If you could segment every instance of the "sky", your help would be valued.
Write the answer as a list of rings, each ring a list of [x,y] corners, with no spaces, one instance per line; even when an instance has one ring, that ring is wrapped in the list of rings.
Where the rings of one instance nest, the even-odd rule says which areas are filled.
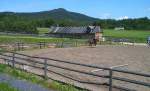
[[[17,12],[34,12],[45,11],[54,9],[59,8],[64,8],[70,11],[76,12],[88,15],[96,18],[107,19],[109,18],[114,19],[123,19],[134,18],[145,17],[149,17],[150,19],[150,0],[0,0],[0,12],[8,11]]]

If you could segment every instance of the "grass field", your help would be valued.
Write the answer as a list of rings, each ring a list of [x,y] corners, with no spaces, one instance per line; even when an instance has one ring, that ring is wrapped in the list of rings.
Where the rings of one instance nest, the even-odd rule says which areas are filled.
[[[110,29],[104,29],[104,36],[109,36],[115,38],[126,38],[131,40],[135,42],[146,43],[148,35],[149,37],[150,35],[150,31],[144,31],[140,30],[142,31],[132,30],[122,30],[124,31],[120,30],[122,31]],[[49,28],[38,28],[39,32],[39,34],[49,33],[47,32],[49,32]]]
[[[45,37],[41,37],[21,35],[0,35],[0,43],[12,43],[16,42],[31,43],[35,43],[43,41],[48,42],[54,42],[52,43],[56,42],[69,41],[73,41],[73,39],[65,38],[55,38]],[[104,33],[103,35],[105,36],[109,36],[113,38],[125,38],[130,39],[135,42],[146,43],[148,35],[149,37],[150,35],[150,31],[143,31],[129,30],[125,30],[121,31],[117,30],[106,29],[102,30],[105,32]],[[37,28],[39,29],[39,33],[41,34],[48,33],[49,29],[48,31],[48,28]],[[82,39],[78,39],[79,41]]]
[[[116,30],[104,29],[104,36],[110,36],[116,38],[127,38],[132,40],[136,42],[146,43],[145,42],[147,41],[147,37],[150,36],[150,31],[143,31],[129,30]]]
[[[40,41],[45,42],[50,42],[54,43],[55,42],[70,41],[70,39],[68,38],[58,38],[44,37],[27,35],[18,35],[20,34],[16,35],[8,35],[4,34],[6,35],[3,34],[1,35],[0,36],[0,43],[11,43],[18,42],[29,43],[33,43],[42,42]],[[49,28],[37,28],[39,32],[39,35],[41,35],[49,32]]]
[[[69,39],[61,38],[52,38],[48,37],[50,38],[46,37],[45,38],[43,37],[33,37],[29,36],[31,37],[27,36],[13,36],[1,35],[0,38],[0,43],[12,43],[17,42],[30,43],[35,43],[43,41],[46,42],[56,42],[68,40]]]
[[[49,32],[51,30],[48,28],[37,28],[37,29],[39,32],[39,34],[44,34]]]
[[[45,37],[40,37],[32,36],[28,36],[22,35],[24,36],[18,35],[14,36],[16,35],[0,35],[0,43],[14,43],[18,42],[27,43],[34,43],[43,42],[54,43],[63,42],[67,42],[71,43],[72,41],[72,43],[78,41],[78,44],[80,42],[81,43],[87,41],[86,39],[78,39],[64,38],[59,38]]]

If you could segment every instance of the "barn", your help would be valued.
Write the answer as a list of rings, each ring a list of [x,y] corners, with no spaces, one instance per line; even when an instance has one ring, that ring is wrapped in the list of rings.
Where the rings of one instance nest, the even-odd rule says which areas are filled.
[[[102,36],[102,32],[100,28],[100,26],[91,26],[77,27],[54,27],[54,26],[50,28],[50,32],[47,34],[52,37],[67,38],[75,38],[86,39],[95,38],[99,40]]]

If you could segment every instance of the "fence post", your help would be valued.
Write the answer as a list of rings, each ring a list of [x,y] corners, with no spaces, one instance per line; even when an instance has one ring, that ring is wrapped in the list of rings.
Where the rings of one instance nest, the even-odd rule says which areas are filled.
[[[9,65],[6,59],[4,59],[5,64],[8,65]]]
[[[42,42],[39,42],[40,48],[41,50],[42,48]]]
[[[64,44],[62,41],[61,48],[63,48]]]
[[[78,45],[77,43],[78,43],[76,39],[76,48]]]
[[[46,42],[42,42],[44,43],[44,48],[46,48]]]
[[[47,79],[47,59],[44,59],[44,78]]]
[[[15,53],[13,53],[12,60],[12,67],[15,68]]]
[[[24,47],[24,43],[21,43],[21,49],[23,52]]]
[[[109,71],[109,91],[112,91],[112,78],[113,72],[111,68]]]
[[[20,49],[20,43],[18,41],[17,45],[19,51]]]

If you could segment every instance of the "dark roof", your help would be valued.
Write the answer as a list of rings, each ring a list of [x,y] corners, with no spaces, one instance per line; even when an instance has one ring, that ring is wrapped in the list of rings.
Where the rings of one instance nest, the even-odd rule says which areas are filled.
[[[96,27],[92,26],[88,26],[90,27],[51,27],[51,33],[94,33],[101,32],[101,30],[99,26],[94,26]]]

